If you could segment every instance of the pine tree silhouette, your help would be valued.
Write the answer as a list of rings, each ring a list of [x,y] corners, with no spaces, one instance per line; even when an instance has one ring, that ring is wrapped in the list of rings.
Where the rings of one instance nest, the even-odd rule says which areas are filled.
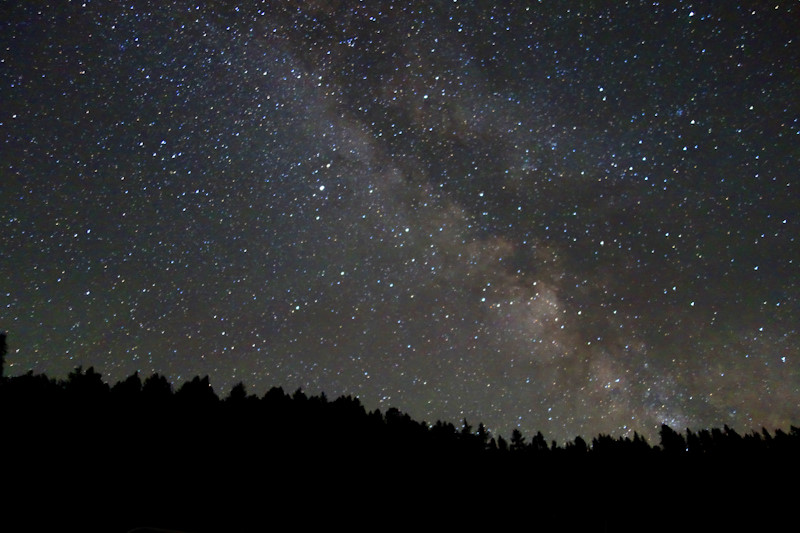
[[[0,380],[2,380],[4,376],[5,359],[7,352],[7,332],[0,332]]]

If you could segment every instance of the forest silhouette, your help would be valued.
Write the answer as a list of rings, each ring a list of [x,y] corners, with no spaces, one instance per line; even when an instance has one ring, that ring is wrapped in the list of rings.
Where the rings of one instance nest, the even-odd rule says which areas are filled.
[[[31,372],[16,377],[1,376],[3,521],[7,531],[259,531],[288,526],[306,529],[347,525],[350,529],[431,526],[522,524],[541,530],[673,530],[676,525],[665,518],[689,520],[684,529],[699,530],[761,524],[761,512],[791,510],[780,502],[794,500],[800,442],[800,428],[740,434],[729,428],[679,432],[663,424],[656,446],[636,433],[631,437],[594,436],[589,443],[580,436],[562,446],[538,433],[528,437],[515,428],[507,440],[480,424],[417,421],[395,408],[368,411],[353,395],[333,399],[275,387],[258,397],[240,383],[221,399],[205,377],[195,377],[175,389],[166,377],[157,373],[143,379],[137,373],[111,386],[92,368],[77,368],[62,380]],[[7,351],[3,334],[0,345],[0,371]]]

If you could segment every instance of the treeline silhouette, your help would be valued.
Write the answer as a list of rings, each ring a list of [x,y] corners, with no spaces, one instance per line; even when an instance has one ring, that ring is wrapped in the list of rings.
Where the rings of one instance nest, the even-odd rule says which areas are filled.
[[[443,495],[458,495],[460,505],[511,511],[515,505],[534,507],[538,523],[565,526],[613,525],[613,508],[642,519],[680,494],[687,510],[706,500],[708,490],[719,492],[775,474],[795,475],[800,447],[800,428],[740,434],[729,428],[679,432],[664,424],[658,445],[652,445],[635,432],[632,438],[600,435],[588,442],[579,436],[562,446],[538,433],[528,438],[515,428],[508,439],[488,432],[483,424],[417,421],[397,409],[368,410],[352,395],[329,400],[325,395],[307,395],[299,389],[290,394],[276,386],[260,397],[249,393],[241,382],[222,399],[214,392],[207,377],[196,377],[175,388],[159,373],[142,379],[137,373],[111,386],[95,370],[78,368],[61,381],[33,373],[1,379],[3,486],[12,497],[4,501],[7,521],[16,516],[29,531],[68,524],[85,530],[126,531],[146,524],[186,531],[245,531],[281,515],[293,504],[311,505],[304,521],[368,516],[370,506],[398,501],[445,510]],[[586,515],[566,510],[579,504]],[[33,512],[40,505],[54,513]]]
[[[102,429],[107,437],[134,441],[151,433],[179,440],[203,427],[208,433],[203,439],[235,440],[241,448],[253,444],[296,451],[327,453],[364,454],[372,451],[395,452],[403,456],[429,455],[503,457],[567,456],[621,457],[658,456],[666,458],[725,458],[731,456],[776,456],[793,455],[800,452],[800,428],[791,425],[789,432],[778,429],[771,433],[765,428],[741,435],[726,425],[721,429],[678,432],[664,424],[659,431],[660,444],[654,446],[636,432],[630,437],[595,436],[589,444],[580,436],[562,446],[538,433],[530,439],[514,428],[509,439],[491,434],[481,422],[475,428],[465,418],[459,426],[440,420],[433,424],[415,420],[396,408],[368,411],[357,398],[349,395],[329,400],[325,394],[307,396],[300,388],[288,395],[281,387],[274,387],[261,397],[247,393],[245,385],[240,382],[222,399],[212,388],[208,377],[195,377],[175,389],[166,377],[156,373],[142,380],[138,372],[110,387],[93,368],[77,367],[66,379],[58,380],[33,372],[0,380],[0,400],[5,407],[5,423],[25,429],[24,434],[33,435],[46,426],[67,433],[79,427],[85,436]]]

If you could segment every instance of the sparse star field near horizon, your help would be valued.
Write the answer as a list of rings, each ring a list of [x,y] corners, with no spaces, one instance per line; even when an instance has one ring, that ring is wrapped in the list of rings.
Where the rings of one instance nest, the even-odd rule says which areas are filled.
[[[739,431],[800,425],[800,218],[800,6],[796,2],[416,1],[159,2],[135,1],[8,2],[0,6],[0,226],[0,329],[8,332],[7,376],[34,371],[62,378],[77,366],[93,367],[113,384],[133,373],[166,375],[175,385],[204,374],[221,397],[240,381],[258,396],[273,386],[315,394],[358,396],[368,409],[395,407],[419,420],[483,423],[495,434],[540,432],[554,440],[638,432],[652,441],[663,422],[677,429],[729,426]]]

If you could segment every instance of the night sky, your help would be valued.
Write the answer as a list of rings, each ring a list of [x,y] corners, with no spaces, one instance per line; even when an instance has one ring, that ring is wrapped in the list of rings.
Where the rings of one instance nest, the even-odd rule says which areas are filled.
[[[78,365],[93,366],[113,383],[135,372],[164,374],[176,385],[206,373],[221,397],[239,380],[259,396],[272,387],[358,396],[368,409],[396,407],[419,420],[483,423],[506,437],[514,427],[561,441],[600,434],[654,436],[662,422],[679,429],[729,426],[740,431],[800,425],[800,172],[800,6],[797,2],[447,1],[130,2],[4,1],[0,7],[0,328],[9,332],[8,376],[33,371],[63,378]]]

